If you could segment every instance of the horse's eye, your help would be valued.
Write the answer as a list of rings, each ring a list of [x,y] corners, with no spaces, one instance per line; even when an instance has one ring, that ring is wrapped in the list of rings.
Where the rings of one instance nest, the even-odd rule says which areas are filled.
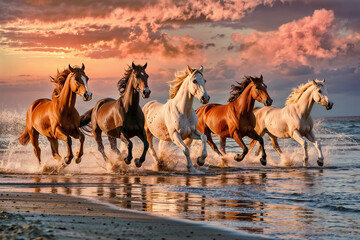
[[[196,78],[195,80],[194,78],[193,83],[196,84],[197,82]]]
[[[322,92],[320,88],[318,91],[321,95]]]
[[[206,79],[204,79],[204,83],[206,83]]]

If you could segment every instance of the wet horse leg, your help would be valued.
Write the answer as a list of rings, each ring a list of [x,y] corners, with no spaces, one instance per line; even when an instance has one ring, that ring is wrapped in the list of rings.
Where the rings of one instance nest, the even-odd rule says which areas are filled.
[[[76,159],[75,161],[78,165],[81,161],[81,158],[83,154],[83,149],[85,138],[84,134],[78,129],[76,129],[73,134],[70,135],[76,139],[79,139],[80,143],[79,148],[79,150],[76,155]]]
[[[240,133],[236,131],[237,132],[235,132],[233,137],[237,144],[242,148],[243,152],[240,156],[240,154],[238,154],[234,157],[234,161],[235,160],[239,162],[243,160],[245,156],[248,152],[248,149],[244,142],[243,143],[242,137],[243,137]]]
[[[149,146],[149,144],[147,140],[145,130],[143,129],[142,128],[138,136],[143,143],[144,146],[142,154],[140,158],[141,159],[137,158],[135,159],[135,163],[136,167],[141,167],[143,162],[145,161],[146,154],[148,150]]]
[[[226,137],[220,137],[220,152],[224,155],[226,155],[226,149],[225,151],[226,143]]]
[[[207,141],[211,148],[220,156],[222,156],[221,152],[218,149],[215,143],[214,143],[212,138],[210,129],[206,127],[204,133],[207,138]]]
[[[127,145],[128,151],[128,156],[124,158],[124,160],[126,164],[130,164],[132,159],[132,151],[133,145],[131,141],[128,137],[126,133],[122,132],[120,137],[123,142]]]
[[[201,144],[202,150],[201,156],[197,158],[197,163],[199,166],[203,166],[205,162],[205,158],[207,157],[206,145],[207,139],[206,135],[202,134],[201,132],[196,129],[192,132],[190,137],[193,139],[200,139],[202,142],[202,146]]]
[[[154,159],[159,165],[160,161],[154,149],[153,144],[153,137],[154,137],[150,131],[146,126],[145,124],[145,131],[147,139],[149,146],[149,152],[153,159]]]
[[[296,129],[293,133],[293,139],[297,141],[298,143],[302,145],[304,151],[303,166],[307,167],[308,157],[307,146],[307,142],[305,140],[297,130]]]
[[[263,138],[256,133],[255,130],[251,130],[253,131],[250,131],[248,135],[250,138],[255,140],[259,142],[261,151],[262,151],[262,157],[260,159],[261,164],[264,166],[266,166],[266,153],[264,147],[264,143]]]
[[[93,129],[93,134],[95,138],[96,142],[98,146],[98,150],[102,155],[105,161],[109,160],[108,159],[106,155],[104,150],[104,146],[102,142],[102,136],[101,138],[102,130],[97,126],[96,125]]]
[[[317,162],[319,166],[323,166],[324,163],[323,162],[324,158],[322,153],[320,141],[319,143],[315,136],[314,132],[311,130],[306,136],[307,139],[312,142],[318,151],[318,158]]]
[[[67,135],[63,129],[59,126],[56,128],[55,137],[59,139],[65,141],[65,142],[67,146],[68,153],[66,157],[64,157],[64,161],[66,164],[70,164],[73,157],[74,156],[72,150],[72,142],[71,137]]]
[[[60,155],[59,156],[58,147],[58,140],[54,138],[48,137],[47,138],[50,143],[51,148],[53,157],[58,161],[60,161],[62,159]]]
[[[253,139],[250,140],[249,149],[249,151],[250,153],[255,146],[257,142],[258,143],[258,147],[256,151],[255,152],[255,156],[258,156],[260,154],[261,148],[259,147],[261,147],[260,143]],[[258,135],[263,138],[263,137],[265,134],[266,133],[265,130],[263,131]]]
[[[110,143],[111,148],[116,154],[120,156],[121,154],[118,148],[117,147],[117,139],[115,137],[109,136],[108,135],[108,139]]]
[[[272,143],[273,147],[281,158],[282,152],[282,151],[278,143],[277,139],[278,138],[270,133],[268,133],[269,136]]]
[[[34,147],[34,152],[38,160],[40,167],[41,165],[41,148],[40,150],[38,141],[39,137],[39,132],[38,132],[33,128],[29,131],[30,140],[32,144]]]

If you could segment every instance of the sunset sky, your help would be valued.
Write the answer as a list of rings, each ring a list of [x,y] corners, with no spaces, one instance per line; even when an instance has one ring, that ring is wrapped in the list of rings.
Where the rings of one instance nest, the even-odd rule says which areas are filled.
[[[68,65],[80,65],[84,62],[89,79],[89,86],[94,96],[91,102],[83,102],[81,98],[77,98],[77,107],[80,113],[94,106],[97,100],[106,97],[118,98],[119,94],[116,87],[117,82],[122,76],[126,67],[133,61],[137,64],[148,64],[149,86],[152,91],[150,99],[165,102],[168,97],[168,87],[167,82],[173,79],[175,71],[185,69],[187,64],[194,68],[204,67],[204,76],[207,80],[206,88],[211,97],[210,102],[225,103],[229,95],[230,85],[242,79],[244,75],[262,75],[276,106],[283,107],[286,98],[294,87],[313,78],[326,79],[330,98],[335,104],[331,111],[327,111],[322,107],[316,106],[313,111],[313,116],[335,116],[360,115],[360,0],[246,0],[238,1],[224,0],[220,1],[212,0],[189,1],[171,0],[131,1],[99,0],[0,0],[0,109],[15,109],[20,112],[25,111],[35,99],[46,97],[50,99],[53,87],[48,78]],[[197,100],[196,107],[200,105]]]

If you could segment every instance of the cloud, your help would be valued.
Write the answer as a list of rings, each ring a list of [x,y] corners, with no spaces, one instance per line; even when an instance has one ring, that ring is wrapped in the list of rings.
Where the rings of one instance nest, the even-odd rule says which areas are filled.
[[[322,60],[330,60],[343,55],[350,55],[360,52],[360,34],[356,32],[348,33],[342,27],[336,20],[332,10],[320,9],[322,10],[315,10],[312,16],[305,17],[299,20],[290,22],[282,25],[275,31],[259,32],[261,31],[254,31],[249,34],[233,34],[232,38],[235,43],[240,44],[239,57],[243,62],[248,62],[249,64],[260,63],[264,65],[277,66],[284,64],[292,67],[300,65],[307,66],[312,66]]]

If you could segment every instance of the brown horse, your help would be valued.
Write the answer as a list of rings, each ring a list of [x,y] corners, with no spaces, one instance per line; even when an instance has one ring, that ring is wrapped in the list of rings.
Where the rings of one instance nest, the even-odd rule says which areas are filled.
[[[116,138],[120,138],[127,145],[128,151],[128,155],[124,160],[127,164],[131,164],[132,154],[132,149],[133,145],[129,138],[137,136],[141,139],[144,145],[143,153],[139,159],[135,159],[135,163],[137,167],[141,167],[142,163],[145,161],[145,157],[149,146],[144,128],[144,115],[139,105],[139,93],[141,93],[144,98],[148,98],[151,92],[147,83],[148,75],[145,71],[147,63],[143,66],[132,64],[132,66],[128,68],[123,78],[119,80],[118,85],[120,96],[117,100],[110,98],[106,98],[98,101],[93,109],[91,109],[81,116],[80,127],[87,125],[91,120],[92,131],[98,145],[98,149],[102,155],[105,161],[107,161],[107,157],[104,151],[101,135],[103,131],[108,137],[110,143],[111,149],[120,155],[120,151],[118,150]]]
[[[234,159],[237,161],[242,161],[248,151],[248,149],[242,139],[245,135],[259,142],[262,148],[262,157],[260,160],[262,165],[266,165],[266,154],[264,150],[263,140],[254,130],[256,121],[253,112],[255,100],[256,100],[262,103],[266,106],[270,106],[272,104],[272,100],[266,91],[267,87],[263,82],[262,74],[260,78],[254,77],[245,77],[245,80],[237,85],[231,85],[232,92],[227,105],[213,104],[207,104],[195,110],[198,117],[197,129],[207,136],[207,142],[215,152],[221,156],[226,153],[225,150],[226,138],[233,138],[236,142],[243,150],[243,154],[237,154]],[[220,148],[222,153],[219,151],[212,138],[211,133],[214,133],[220,136]]]
[[[70,163],[73,157],[72,149],[71,147],[72,141],[70,136],[80,140],[80,146],[79,151],[76,156],[76,163],[80,163],[83,152],[83,144],[85,137],[79,130],[80,116],[75,108],[76,94],[81,95],[84,101],[88,101],[92,99],[92,94],[89,90],[87,83],[89,79],[84,72],[85,68],[83,63],[81,68],[76,67],[72,68],[69,64],[69,67],[51,79],[56,85],[52,96],[52,100],[48,99],[39,99],[33,102],[27,112],[26,128],[18,139],[21,145],[26,145],[30,140],[34,148],[35,155],[41,165],[41,160],[40,156],[41,151],[38,143],[39,133],[47,137],[51,145],[52,154],[55,159],[60,161],[61,157],[58,152],[58,139],[65,141],[67,146],[68,153],[64,160],[66,164]]]

